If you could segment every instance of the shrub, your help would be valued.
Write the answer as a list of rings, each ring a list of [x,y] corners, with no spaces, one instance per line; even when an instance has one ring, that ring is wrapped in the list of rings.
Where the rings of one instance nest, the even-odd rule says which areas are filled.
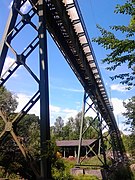
[[[117,179],[122,180],[134,180],[133,174],[130,169],[128,165],[125,165],[121,164],[116,167],[113,167],[111,170],[110,177],[109,175],[109,180],[119,180]]]
[[[56,160],[52,168],[52,177],[56,180],[73,180],[73,176],[71,175],[70,174],[70,165],[62,159],[60,158],[61,159],[57,159],[57,162]]]

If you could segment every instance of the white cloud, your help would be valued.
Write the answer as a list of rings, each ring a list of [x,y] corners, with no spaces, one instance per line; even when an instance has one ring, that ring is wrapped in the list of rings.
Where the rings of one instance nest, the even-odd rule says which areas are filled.
[[[74,109],[63,109],[62,111],[64,112],[62,112],[64,117],[62,118],[66,121],[65,122],[69,119],[67,118],[73,117],[73,118],[77,115],[78,111]]]
[[[18,112],[22,110],[22,109],[28,102],[31,98],[31,96],[21,93],[18,93],[17,95],[18,99],[17,97],[18,104],[18,108],[17,106],[16,112]],[[32,108],[28,113],[38,115],[36,116],[40,116],[40,102],[38,101]],[[50,105],[50,110],[52,114],[51,117],[55,116],[54,115],[54,114],[58,114],[60,115],[59,113],[61,112],[61,108],[56,106]]]
[[[31,97],[25,94],[21,93],[17,93],[16,95],[18,98],[17,97],[18,104],[18,108],[17,106],[16,112],[17,112],[21,111],[26,104],[27,104]],[[39,113],[37,105],[36,104],[36,108],[34,108],[34,112],[36,115],[39,115]],[[33,113],[33,111],[31,112],[29,113]]]
[[[64,109],[63,112],[68,113],[74,114],[76,111],[77,110],[69,109]]]
[[[58,87],[54,87],[52,88],[57,89],[66,91],[75,92],[82,93],[85,92],[81,89],[76,89],[70,88]]]
[[[119,84],[112,84],[111,86],[111,90],[113,90],[123,92],[127,91],[126,87],[127,89],[127,86]]]
[[[77,92],[82,93],[84,91],[79,89],[66,88],[61,88],[61,90],[69,91],[73,92]]]
[[[9,67],[11,67],[12,70],[15,66],[14,62],[15,62],[15,59],[8,56],[6,57],[5,62],[3,67],[3,70],[2,70],[2,76],[7,76],[7,74],[8,72],[5,74],[5,72],[8,70]],[[12,75],[12,77],[17,77],[17,73],[15,71],[14,74]],[[13,66],[11,67],[11,65]],[[13,64],[13,65],[12,64]],[[4,77],[3,78],[4,78]]]
[[[53,125],[57,117],[60,116],[63,118],[65,124],[67,122],[68,118],[72,117],[75,118],[76,114],[77,116],[78,111],[77,109],[65,108],[60,107],[58,106],[50,105],[50,120],[51,125]],[[112,98],[112,102],[114,110],[114,114],[116,118],[117,121],[119,121],[118,123],[121,131],[122,130],[124,129],[123,125],[124,126],[121,119],[125,120],[124,119],[124,117],[122,115],[123,112],[125,112],[125,109],[123,105],[123,100],[121,99],[116,98]],[[27,103],[30,99],[31,97],[28,95],[23,93],[20,93],[16,94],[18,98],[17,97],[18,104],[19,102],[16,112],[19,112]],[[35,114],[38,116],[40,115],[40,105],[39,100],[28,113]],[[90,116],[94,118],[96,115],[96,114],[91,108],[86,115],[86,116]],[[91,100],[89,100],[89,104],[91,104]]]
[[[120,116],[122,116],[122,113],[125,112],[125,109],[123,105],[123,100],[121,99],[116,98],[112,98],[111,100],[112,102],[114,111],[115,117]]]
[[[130,127],[131,126],[124,124],[126,123],[120,122],[119,121],[118,126],[119,130],[121,131],[126,135],[132,134],[131,133],[130,129],[129,131]]]
[[[25,1],[27,2],[21,7],[21,11],[22,13],[26,13],[29,9],[30,8],[30,4],[29,1]]]
[[[59,113],[61,110],[61,108],[56,106],[50,105],[50,110],[55,113]]]
[[[22,13],[26,13],[29,9],[30,5],[29,1],[25,1],[27,2],[22,6],[20,10],[21,10]],[[11,1],[8,7],[10,9],[12,7],[13,3],[13,1]]]
[[[58,116],[61,116],[65,122],[67,121],[69,117],[75,117],[77,115],[78,111],[74,109],[70,109],[64,108],[58,106],[50,105],[50,111],[51,125],[52,125]],[[32,96],[30,96],[26,94],[21,93],[17,93],[16,95],[18,98],[17,97],[18,104],[18,108],[17,106],[16,112],[20,112],[25,105],[27,104],[31,97]],[[36,114],[38,117],[40,114],[40,102],[38,101],[28,113],[32,114]]]

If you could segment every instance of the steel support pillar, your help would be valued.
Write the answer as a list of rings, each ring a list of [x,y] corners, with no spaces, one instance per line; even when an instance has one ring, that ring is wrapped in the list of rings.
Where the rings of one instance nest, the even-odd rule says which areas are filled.
[[[5,137],[11,134],[14,140],[18,146],[23,155],[25,159],[28,163],[32,170],[38,180],[51,180],[51,166],[50,157],[45,156],[48,154],[50,145],[50,129],[49,106],[49,98],[48,75],[47,43],[46,26],[46,6],[44,0],[39,0],[34,7],[31,1],[30,7],[31,5],[30,10],[24,15],[20,9],[28,0],[14,0],[9,16],[3,37],[1,42],[0,51],[0,87],[3,86],[18,69],[21,66],[30,74],[37,84],[38,84],[39,88],[35,94],[31,98],[29,101],[15,117],[12,121],[9,116],[7,120],[4,116],[0,110],[0,115],[4,122],[5,126],[2,132],[0,132],[0,143],[4,141]],[[14,128],[22,119],[29,111],[35,104],[40,98],[40,141],[41,157],[40,172],[39,167],[33,164],[34,160],[32,156],[28,152],[26,149],[25,144],[21,145],[19,141],[17,136],[14,131]],[[32,28],[33,28],[35,32],[35,36],[32,40],[22,52],[18,54],[16,49],[12,45],[12,43],[17,36],[21,31],[27,25]],[[40,76],[38,77],[30,68],[27,63],[27,59],[36,48],[39,44],[39,64]],[[4,66],[5,60],[7,56],[9,48],[11,52],[15,57],[15,61],[8,68],[5,72],[2,71]],[[39,26],[35,25],[32,19],[36,14],[39,19]]]
[[[90,95],[86,94],[86,92],[84,92],[83,104],[82,109],[82,116],[80,126],[80,134],[79,138],[78,153],[77,163],[76,166],[81,166],[82,161],[86,158],[87,158],[87,155],[91,152],[95,155],[93,156],[97,156],[98,160],[102,163],[102,167],[107,168],[106,152],[104,141],[108,141],[108,140],[107,136],[103,136],[103,130],[107,127],[105,126],[107,125],[103,124],[103,120],[101,115],[98,110],[98,107],[96,103],[96,100],[92,102],[91,98],[90,100]],[[86,148],[87,150],[86,156],[82,159],[80,156],[81,154],[81,150],[83,139],[85,139],[84,137],[85,133],[90,129],[88,128],[92,128],[98,136],[95,142],[96,143],[92,145],[92,147],[88,145]],[[89,126],[88,124],[86,128],[85,119],[86,113],[88,113],[91,109],[95,114],[95,118],[92,118],[91,122],[89,122]],[[99,147],[98,147],[96,152],[94,149],[94,147],[97,146],[97,143]],[[99,148],[100,150],[100,155],[99,152]],[[95,125],[96,122],[96,127]],[[88,116],[90,116],[89,114]]]
[[[81,151],[82,139],[83,127],[84,121],[85,107],[86,93],[85,91],[84,94],[83,102],[82,111],[82,117],[81,121],[80,130],[79,142],[78,151],[77,163],[79,166],[80,162],[80,155]]]
[[[43,0],[39,0],[38,5],[39,23],[39,31],[38,29],[39,37],[39,50],[40,68],[40,82],[39,86],[40,92],[40,133],[41,140],[40,138],[41,148],[41,179],[47,179],[45,180],[51,179],[51,164],[48,156],[47,158],[45,154],[47,148],[49,151],[50,135],[50,129],[49,110],[49,97],[48,78],[48,68],[47,49],[47,42],[46,23],[46,18],[45,1]]]
[[[99,137],[100,137],[99,141],[101,141],[101,143],[103,156],[104,162],[104,166],[107,167],[107,163],[105,150],[105,146],[103,137],[102,126],[102,117],[101,119],[100,115],[98,111],[97,114],[99,125]],[[98,145],[100,146],[100,144]],[[101,147],[98,147],[100,148],[101,148]]]

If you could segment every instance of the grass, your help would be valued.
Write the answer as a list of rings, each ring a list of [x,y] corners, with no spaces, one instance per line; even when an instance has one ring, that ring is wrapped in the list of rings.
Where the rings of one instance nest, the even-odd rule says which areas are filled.
[[[82,175],[78,176],[74,176],[74,180],[99,180],[96,176],[90,175]]]
[[[92,175],[82,175],[74,176],[70,174],[71,169],[75,167],[76,161],[75,159],[69,160],[71,159],[63,159],[59,160],[61,161],[60,163],[64,162],[62,163],[64,164],[60,164],[64,167],[59,169],[54,168],[53,171],[53,178],[56,180],[99,180],[96,176]]]
[[[98,169],[103,166],[103,163],[99,160],[97,156],[92,156],[94,157],[84,159],[81,163],[81,167],[86,168],[84,167],[92,169],[97,169],[98,167]],[[76,159],[74,158],[72,159],[64,159],[64,161],[74,166],[76,165]],[[103,156],[99,156],[99,157],[104,163],[103,159]],[[107,160],[107,163],[110,164],[110,162],[111,161]]]
[[[99,167],[103,166],[103,163],[99,160],[97,156],[93,156],[95,157],[85,159],[82,163],[82,165],[89,165],[95,167]],[[103,157],[101,156],[100,157],[100,158],[103,162]]]

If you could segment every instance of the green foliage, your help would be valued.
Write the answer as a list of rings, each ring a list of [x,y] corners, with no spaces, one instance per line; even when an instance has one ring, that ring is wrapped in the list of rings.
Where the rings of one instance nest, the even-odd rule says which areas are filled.
[[[3,86],[1,87],[0,88],[0,109],[4,114],[8,116],[9,114],[14,112],[16,109],[18,104],[15,96]]]
[[[70,172],[71,164],[66,162],[61,158],[57,157],[58,148],[56,147],[56,143],[52,141],[48,141],[48,143],[46,145],[47,149],[46,147],[46,152],[43,153],[45,154],[41,154],[46,157],[44,158],[49,158],[50,162],[51,160],[52,170],[52,175],[53,179],[58,180],[71,180],[73,179],[71,175],[70,176]],[[47,148],[49,148],[49,152],[48,150]]]
[[[125,148],[127,153],[129,153],[131,157],[135,157],[135,135],[133,134],[129,135],[123,135],[122,138]]]
[[[93,41],[98,43],[100,45],[107,50],[109,50],[110,54],[108,54],[106,58],[102,60],[104,64],[106,62],[109,66],[107,68],[107,69],[112,71],[126,63],[129,70],[129,71],[121,73],[122,74],[116,74],[115,76],[111,77],[112,80],[120,78],[120,83],[128,85],[129,89],[135,85],[134,81],[135,77],[135,51],[134,53],[135,47],[135,42],[134,38],[135,32],[135,2],[130,0],[129,1],[127,0],[125,4],[123,5],[117,5],[116,8],[115,13],[125,14],[127,15],[131,18],[130,22],[128,26],[122,25],[118,25],[110,26],[110,31],[106,30],[100,26],[98,24],[97,28],[98,28],[102,36],[93,39]],[[120,40],[120,33],[122,38]],[[117,32],[117,31],[119,32],[119,37]]]
[[[18,123],[15,130],[18,136],[23,138],[23,140],[27,149],[32,156],[36,156],[39,155],[40,151],[39,153],[40,136],[40,129],[38,121],[39,123],[39,117],[33,114],[28,114],[24,116],[22,120]]]
[[[55,163],[52,168],[52,175],[55,180],[73,180],[73,177],[70,173],[70,167],[71,167],[69,163],[66,162],[66,164],[63,159],[57,159],[57,161]]]
[[[80,126],[82,117],[82,113],[80,111],[76,116],[75,118],[71,117],[68,120],[64,126],[64,124],[62,118],[60,117],[57,118],[54,124],[55,125],[51,127],[51,135],[52,139],[59,140],[74,140],[79,139],[80,131]],[[84,139],[88,139],[97,138],[98,136],[98,119],[95,119],[95,120],[91,117],[85,117],[84,120],[84,124],[83,128],[84,130],[87,129],[84,134],[83,137]]]
[[[5,170],[1,165],[0,168],[0,178],[4,178]]]
[[[18,171],[23,177],[30,179],[33,174],[31,170],[30,165],[28,162],[26,162],[19,148],[11,136],[7,136],[3,144],[1,144],[0,151],[0,164],[6,171],[7,174],[8,172],[8,177],[14,173],[15,175]],[[18,138],[21,142],[24,147],[25,145],[25,150],[34,157],[33,161],[37,160],[37,157],[39,157],[39,133],[39,127],[38,123],[39,119],[38,117],[32,114],[28,114],[17,124],[19,125],[14,126],[14,131],[15,131]],[[16,113],[12,113],[9,117],[10,120],[14,119],[14,116],[15,118],[17,114]]]
[[[109,180],[119,180],[117,179],[122,180],[134,180],[133,174],[128,166],[121,164],[116,167],[112,167],[112,169],[110,171],[110,175],[108,179]]]
[[[91,117],[87,116],[86,118],[85,116],[84,123],[84,129],[86,129],[88,130],[84,133],[83,138],[86,139],[93,139],[94,137],[94,139],[98,138],[99,123],[98,118],[95,119],[95,120]]]
[[[56,139],[59,139],[60,140],[63,135],[63,134],[64,120],[59,116],[60,117],[56,118],[56,120],[54,124],[54,131]]]
[[[122,114],[127,118],[127,119],[125,123],[130,125],[132,133],[133,132],[135,131],[135,96],[132,97],[132,99],[131,97],[127,103],[125,101],[123,104],[126,109],[126,112]]]
[[[116,8],[115,13],[128,14],[132,16],[134,16],[135,10],[135,4],[134,0],[127,0],[125,4],[123,5],[117,5]]]
[[[7,119],[10,119],[10,116],[13,116],[11,115],[16,109],[18,104],[16,99],[17,97],[15,96],[3,86],[1,87],[0,88],[0,134],[4,128],[5,124],[1,116],[3,116]]]

